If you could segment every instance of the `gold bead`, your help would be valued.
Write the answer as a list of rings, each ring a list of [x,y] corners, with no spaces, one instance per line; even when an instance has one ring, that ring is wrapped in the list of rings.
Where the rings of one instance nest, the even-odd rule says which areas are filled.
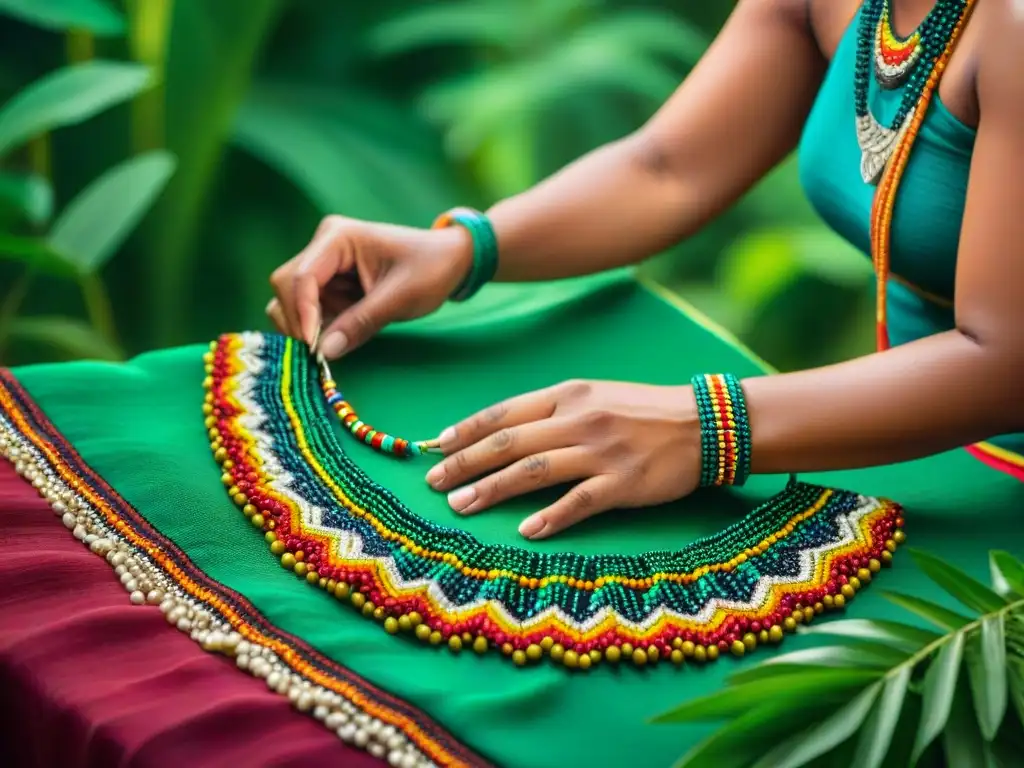
[[[820,615],[824,610],[824,606],[822,602],[816,602],[813,607],[814,613]]]
[[[231,496],[233,500],[236,505],[242,507],[246,504],[248,500],[247,496],[239,491]]]
[[[462,633],[462,639],[464,644],[468,644],[472,642],[474,638],[472,634],[467,631],[467,632]]]
[[[693,654],[693,658],[698,662],[702,663],[706,661],[707,657],[706,651],[704,646],[699,645],[695,645]]]
[[[619,647],[615,645],[612,645],[605,649],[604,656],[607,661],[611,663],[619,663],[621,656],[621,651]]]
[[[833,596],[829,595],[825,595],[822,599],[823,606],[827,609],[832,609],[834,606]]]
[[[540,648],[546,652],[550,651],[554,644],[554,640],[549,636],[545,636],[540,643]]]
[[[872,574],[877,573],[881,570],[881,564],[878,559],[873,558],[869,560],[869,569]]]
[[[903,530],[897,529],[893,534],[893,541],[898,545],[903,544],[906,540],[906,535]]]
[[[578,664],[579,668],[583,670],[587,670],[591,667],[593,663],[592,659],[590,655],[586,653],[579,655]]]
[[[216,462],[220,463],[228,458],[228,454],[225,448],[221,447],[215,451],[214,457]]]
[[[336,597],[340,599],[344,599],[348,597],[350,593],[350,588],[348,584],[344,582],[339,582],[334,589],[334,593]]]
[[[846,602],[845,597],[841,594],[840,594],[833,597],[835,609],[841,609],[845,608]]]
[[[885,551],[882,552],[883,559],[886,553],[892,554],[896,549],[896,542],[892,539],[890,539],[885,542]]]
[[[684,659],[684,655],[682,651],[678,649],[673,649],[670,654],[670,659],[675,665],[679,665],[683,663]]]
[[[296,559],[292,553],[286,552],[281,556],[280,561],[282,567],[289,570],[293,569],[296,563]]]
[[[856,591],[862,589],[862,583],[858,577],[854,576],[849,579],[849,585]]]
[[[803,610],[804,623],[810,623],[815,615],[814,609],[812,607],[808,607]]]
[[[566,667],[573,668],[577,668],[579,665],[579,656],[574,650],[568,650],[564,652],[562,660]]]
[[[527,660],[534,662],[540,660],[543,655],[543,650],[541,645],[535,644],[529,644],[525,652]]]
[[[757,639],[759,643],[763,644],[769,642],[769,634],[767,630],[763,629],[758,633]]]
[[[732,642],[731,647],[731,651],[735,656],[740,657],[744,655],[746,651],[746,647],[745,643],[739,640],[737,640]]]
[[[270,549],[273,554],[277,556],[282,556],[287,549],[283,541],[278,540],[271,543]]]
[[[675,637],[672,642],[672,649],[681,649],[683,645],[683,640],[679,637]]]
[[[790,616],[785,618],[783,622],[783,626],[786,631],[790,632],[794,632],[797,628],[797,624],[794,618]]]
[[[387,617],[384,622],[384,628],[387,633],[392,634],[396,634],[399,630],[399,624],[397,620],[393,617]]]
[[[351,592],[351,601],[354,607],[361,609],[367,602],[365,595],[362,593],[357,591]]]
[[[841,588],[841,593],[843,597],[847,600],[852,600],[855,596],[855,590],[853,586],[849,584],[844,584]]]
[[[245,504],[242,510],[243,514],[247,517],[251,517],[256,514],[258,510],[257,510],[255,506],[251,504]]]
[[[866,568],[861,568],[857,570],[857,578],[861,580],[865,585],[871,580],[871,572]]]
[[[363,604],[362,611],[364,616],[373,616],[373,612],[377,610],[377,606],[372,603],[372,602],[368,600]]]
[[[401,615],[397,620],[398,626],[401,631],[406,632],[410,631],[412,628],[412,623],[407,615]]]
[[[308,568],[307,564],[303,562],[297,562],[293,567],[294,572],[301,577],[305,576]]]
[[[791,618],[798,624],[804,623],[803,622],[804,617],[802,608],[796,608],[791,615]]]
[[[451,651],[456,652],[461,651],[462,647],[462,638],[457,635],[451,635],[448,640],[448,646]]]
[[[414,611],[409,614],[408,615],[410,621],[413,626],[419,626],[423,621],[422,617],[419,613]]]
[[[253,526],[257,528],[262,529],[266,521],[262,514],[255,514],[249,518],[250,522]]]
[[[891,566],[893,559],[892,553],[889,551],[883,551],[881,554],[881,558],[883,566]]]
[[[657,647],[652,645],[647,648],[647,652],[648,660],[653,663],[657,662],[660,658],[660,653]]]
[[[431,645],[439,645],[443,640],[443,636],[441,632],[435,630],[430,633],[429,637],[429,641]]]
[[[773,625],[768,632],[770,642],[775,643],[782,642],[784,635],[782,628],[778,625]]]
[[[622,654],[628,657],[632,656],[634,648],[632,644],[627,642],[622,644],[621,649]]]
[[[317,584],[320,580],[319,574],[315,570],[311,569],[306,573],[306,579],[308,583],[313,584]]]
[[[695,650],[695,645],[692,641],[687,640],[681,643],[680,648],[685,656],[690,657],[694,656]]]
[[[719,649],[717,645],[710,645],[706,647],[707,659],[710,661],[715,661],[719,656]]]
[[[527,658],[525,652],[517,649],[513,652],[512,657],[513,662],[518,666],[523,666],[527,663]]]
[[[514,646],[510,643],[506,642],[501,646],[501,650],[502,654],[506,656],[510,656],[515,651]]]
[[[414,631],[416,638],[422,641],[427,641],[431,635],[430,627],[424,624],[420,624],[416,626]]]
[[[589,650],[589,656],[591,660],[594,664],[598,663],[602,660],[603,656],[601,651],[596,649]]]
[[[550,650],[550,655],[553,661],[558,662],[562,661],[564,657],[565,651],[564,647],[560,643],[555,643]]]
[[[638,666],[644,666],[648,661],[648,655],[645,650],[639,648],[633,649],[632,658],[632,662]]]
[[[473,651],[478,654],[483,654],[489,649],[489,643],[486,637],[482,636],[478,636],[473,640],[472,647]]]

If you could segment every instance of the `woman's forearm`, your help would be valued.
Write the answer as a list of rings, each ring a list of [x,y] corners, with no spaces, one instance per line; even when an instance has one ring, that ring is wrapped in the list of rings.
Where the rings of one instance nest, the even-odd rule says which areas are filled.
[[[638,262],[689,236],[708,219],[693,204],[685,183],[677,176],[659,171],[651,149],[638,134],[595,150],[529,190],[498,203],[488,211],[498,237],[501,257],[497,279],[501,281],[529,281],[555,279],[594,273]]]
[[[1002,434],[1024,430],[1024,400],[1019,393],[1019,377],[1022,367],[1019,351],[988,349],[958,331],[951,331],[883,352],[833,366],[797,373],[752,378],[744,381],[752,435],[752,472],[763,473],[807,472],[881,465],[918,458]]]

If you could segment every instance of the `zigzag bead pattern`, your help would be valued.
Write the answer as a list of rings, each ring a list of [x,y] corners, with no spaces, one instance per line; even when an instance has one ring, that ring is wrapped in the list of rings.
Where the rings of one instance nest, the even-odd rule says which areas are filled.
[[[773,643],[827,609],[840,609],[887,564],[904,536],[902,510],[894,502],[797,482],[722,532],[677,549],[634,555],[543,554],[512,546],[485,544],[464,531],[438,525],[417,515],[351,461],[330,425],[330,410],[319,389],[316,367],[303,344],[274,334],[245,333],[222,336],[207,354],[205,417],[212,450],[228,493],[254,527],[262,531],[282,566],[383,625],[388,634],[406,633],[430,645],[445,645],[452,651],[499,652],[522,667],[546,658],[577,670],[628,660],[638,665],[714,660],[723,652],[742,655],[764,643]]]

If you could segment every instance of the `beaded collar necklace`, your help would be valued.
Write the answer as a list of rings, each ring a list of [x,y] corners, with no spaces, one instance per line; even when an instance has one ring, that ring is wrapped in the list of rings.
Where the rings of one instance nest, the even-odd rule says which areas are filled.
[[[861,151],[861,173],[865,183],[877,184],[871,215],[871,253],[876,276],[876,347],[880,351],[888,348],[886,293],[891,261],[891,229],[897,192],[913,146],[939,82],[977,0],[938,0],[918,29],[908,37],[902,39],[891,30],[890,0],[866,0],[861,10],[854,79],[856,134]],[[872,114],[868,104],[869,82],[872,72],[880,87],[888,89],[905,86],[901,102],[894,118],[888,126],[882,125]]]
[[[649,666],[668,660],[669,666],[714,660],[722,653],[743,655],[761,645],[775,643],[824,611],[841,609],[887,564],[904,537],[902,510],[892,502],[797,481],[719,533],[675,549],[637,555],[544,553],[518,546],[488,544],[461,530],[434,523],[415,513],[351,460],[328,419],[339,403],[324,399],[324,372],[303,344],[275,334],[246,333],[221,336],[206,355],[205,425],[228,494],[285,569],[381,625],[385,631],[458,652],[499,653],[521,667],[546,659],[576,670],[623,661]]]

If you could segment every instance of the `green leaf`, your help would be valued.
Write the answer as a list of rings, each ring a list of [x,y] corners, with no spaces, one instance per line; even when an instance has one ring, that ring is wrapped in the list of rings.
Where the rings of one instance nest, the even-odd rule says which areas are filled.
[[[887,591],[880,592],[884,598],[946,630],[957,630],[970,623],[971,619],[941,606],[931,601],[911,595]]]
[[[134,64],[104,61],[93,61],[56,70],[26,87],[5,104],[0,112],[0,156],[27,139],[53,129],[82,122],[116,104],[132,98],[151,84],[148,69]]]
[[[991,551],[990,556],[990,568],[994,585],[999,580],[1004,588],[995,590],[1005,597],[1011,592],[1024,598],[1024,563],[1006,551]]]
[[[764,752],[764,744],[789,735],[814,721],[815,716],[820,716],[820,708],[815,702],[796,702],[782,710],[770,701],[739,716],[696,745],[676,763],[675,768],[704,768],[709,765],[718,768],[749,768]]]
[[[871,686],[863,691],[855,698],[822,722],[803,733],[799,734],[773,749],[756,764],[754,768],[798,768],[831,751],[854,735],[868,715],[882,688],[880,683]]]
[[[125,22],[123,16],[103,0],[0,0],[0,12],[44,28],[57,31],[76,30],[86,31],[99,36],[117,35],[125,32]]]
[[[983,736],[986,741],[992,741],[1004,718],[1008,701],[1006,651],[1003,614],[999,613],[983,618],[979,632],[972,635],[968,645],[967,664],[971,689],[978,721]]]
[[[913,669],[909,664],[901,667],[885,680],[879,703],[874,709],[869,720],[863,729],[851,764],[852,768],[879,768],[889,750],[893,735],[903,706],[908,685]]]
[[[53,191],[47,179],[38,175],[19,175],[7,173],[0,173],[0,200],[15,209],[31,224],[36,226],[46,223],[52,214],[53,204]]]
[[[982,613],[992,612],[998,610],[1007,604],[1005,599],[960,569],[928,553],[911,548],[910,553],[918,567],[930,578],[965,606]]]
[[[32,316],[16,318],[9,327],[11,337],[38,344],[49,346],[62,353],[69,359],[90,359],[116,361],[124,359],[123,352],[89,325],[79,319],[59,316]]]
[[[765,678],[796,674],[802,670],[828,668],[852,668],[867,669],[878,668],[887,670],[905,661],[909,656],[909,652],[887,645],[876,643],[859,642],[855,644],[845,645],[833,645],[804,649],[780,655],[766,660],[760,664],[731,676],[728,682],[737,684]]]
[[[652,722],[664,723],[673,722],[687,722],[728,718],[744,713],[770,699],[775,706],[782,707],[789,701],[800,701],[813,696],[821,701],[828,697],[843,696],[850,691],[861,688],[879,679],[881,673],[877,671],[838,669],[821,669],[812,671],[802,670],[786,677],[774,677],[725,688],[715,693],[686,702],[654,718]]]
[[[472,2],[418,5],[380,24],[369,32],[364,43],[372,54],[384,56],[400,54],[424,48],[453,45],[461,45],[479,48],[490,46],[506,49],[523,37],[527,28],[523,23],[525,14],[509,14],[507,7],[498,3]]]
[[[944,764],[958,768],[989,768],[990,763],[987,759],[988,745],[979,730],[978,725],[971,711],[969,690],[962,684],[957,687],[957,692],[954,698],[950,717],[944,729],[942,742],[946,760]]]
[[[62,277],[74,277],[76,273],[73,266],[51,247],[47,241],[37,238],[22,237],[0,233],[0,259],[20,262],[45,274]]]
[[[896,622],[858,619],[849,619],[812,625],[802,629],[800,633],[833,635],[853,639],[867,640],[909,649],[916,650],[940,638],[939,634],[913,626]]]
[[[912,762],[916,763],[923,752],[947,724],[954,695],[963,652],[964,640],[964,633],[956,632],[941,648],[929,666],[924,680],[923,699],[923,710],[914,746]]]
[[[127,160],[104,173],[71,201],[54,224],[49,239],[51,247],[76,266],[81,274],[93,274],[115,253],[153,203],[173,174],[176,162],[172,154],[159,150]]]

